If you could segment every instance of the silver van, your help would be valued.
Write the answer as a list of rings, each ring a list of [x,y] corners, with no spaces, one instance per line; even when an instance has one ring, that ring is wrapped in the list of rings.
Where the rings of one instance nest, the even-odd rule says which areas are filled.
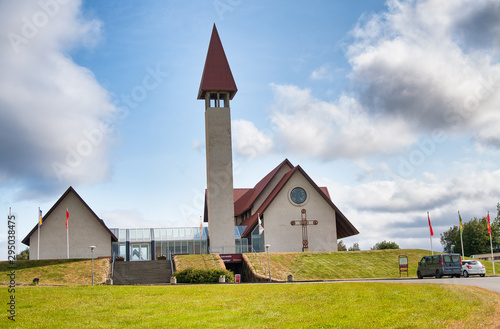
[[[457,277],[458,279],[461,275],[461,258],[459,254],[438,254],[440,255],[424,256],[418,264],[417,275],[419,279],[428,276],[435,276],[436,278],[440,278],[443,276]]]

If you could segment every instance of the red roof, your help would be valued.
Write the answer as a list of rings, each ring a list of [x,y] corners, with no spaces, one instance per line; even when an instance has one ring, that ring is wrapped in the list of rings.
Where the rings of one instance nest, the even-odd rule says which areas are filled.
[[[300,172],[310,183],[330,206],[334,209],[337,218],[336,222],[337,236],[338,239],[358,234],[359,232],[331,200],[327,187],[319,187],[307,174],[300,166],[292,167],[292,169],[286,173],[274,188],[256,212],[250,217],[243,221],[240,225],[243,226],[247,226],[241,237],[248,237],[256,226],[258,222],[257,217],[260,214],[264,214],[266,209],[289,180],[296,172]],[[274,170],[270,174],[274,172],[283,165],[284,162]],[[258,185],[267,178],[264,178]],[[289,163],[288,159],[284,160]]]
[[[259,196],[265,188],[275,176],[283,166],[287,165],[290,169],[294,167],[287,158],[282,162],[260,181],[257,183],[253,189],[249,189],[243,196],[237,199],[235,197],[235,216],[238,216],[242,214],[246,211],[250,209],[255,201]]]
[[[205,93],[208,91],[224,91],[229,92],[229,98],[232,99],[237,92],[237,88],[230,68],[221,42],[215,25],[214,24],[206,59],[202,77],[198,94],[198,99],[205,99]]]
[[[298,172],[304,176],[323,198],[329,206],[333,208],[336,214],[336,219],[337,238],[339,239],[358,234],[359,232],[331,200],[327,187],[319,187],[307,174],[300,166],[293,166],[289,160],[287,158],[268,174],[251,189],[233,189],[234,201],[234,207],[235,217],[241,215],[252,208],[256,200],[276,176],[283,167],[287,166],[289,169],[268,194],[263,202],[257,210],[252,212],[254,214],[243,221],[239,226],[247,226],[241,237],[248,237],[251,233],[258,223],[257,216],[260,214],[264,214],[267,208],[294,174]],[[204,221],[208,223],[208,216],[206,200],[206,190],[205,193],[205,206]]]

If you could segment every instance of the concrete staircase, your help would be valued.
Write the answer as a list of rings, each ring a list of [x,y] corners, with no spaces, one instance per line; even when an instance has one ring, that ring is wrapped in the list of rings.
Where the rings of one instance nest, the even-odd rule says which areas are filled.
[[[163,284],[170,283],[170,279],[172,275],[172,270],[169,261],[163,260],[157,260],[153,261],[143,261],[115,262],[113,284],[116,285],[125,285],[148,284]]]

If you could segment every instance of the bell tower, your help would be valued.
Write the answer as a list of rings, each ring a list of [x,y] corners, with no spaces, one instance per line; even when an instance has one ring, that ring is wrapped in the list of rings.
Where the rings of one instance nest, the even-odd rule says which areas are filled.
[[[205,100],[206,161],[207,173],[207,198],[206,202],[207,208],[209,235],[210,251],[214,253],[235,253],[235,236],[233,180],[231,130],[230,101],[238,91],[216,28],[214,24],[197,99]]]

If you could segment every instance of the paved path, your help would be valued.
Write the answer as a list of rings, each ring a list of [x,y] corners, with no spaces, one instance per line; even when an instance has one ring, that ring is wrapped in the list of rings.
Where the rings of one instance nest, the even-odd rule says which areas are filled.
[[[376,282],[399,283],[417,283],[440,284],[451,284],[462,285],[475,286],[479,287],[496,292],[500,294],[500,276],[493,276],[479,277],[473,276],[475,277],[462,278],[444,278],[438,279],[434,278],[412,279],[400,278],[402,279],[383,279],[346,281],[335,281],[338,282]]]

